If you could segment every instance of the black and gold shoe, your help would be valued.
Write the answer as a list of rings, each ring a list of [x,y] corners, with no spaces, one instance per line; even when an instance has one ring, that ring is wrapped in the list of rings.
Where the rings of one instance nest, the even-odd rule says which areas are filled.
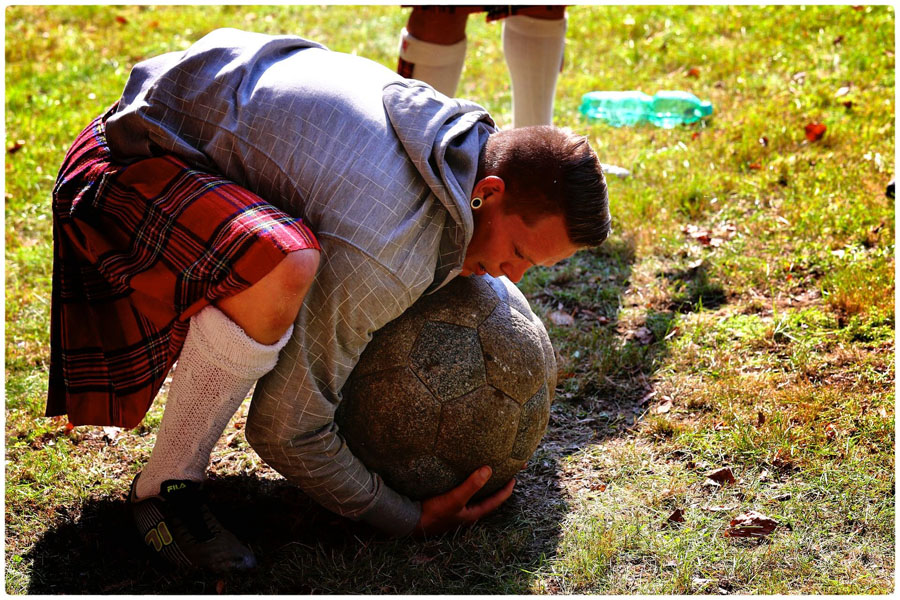
[[[132,483],[129,499],[132,516],[142,539],[151,549],[171,563],[179,567],[198,568],[221,572],[250,569],[256,566],[256,560],[252,552],[218,522],[206,505],[201,483],[193,481],[168,480],[162,483],[159,495],[136,500],[135,493],[139,473]]]

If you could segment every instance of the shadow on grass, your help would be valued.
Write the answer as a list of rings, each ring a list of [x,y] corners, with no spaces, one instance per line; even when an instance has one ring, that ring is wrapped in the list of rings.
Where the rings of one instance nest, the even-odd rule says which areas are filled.
[[[686,302],[673,302],[669,311],[645,312],[642,325],[618,323],[621,303],[628,289],[635,252],[626,241],[579,254],[574,268],[592,275],[592,297],[582,278],[566,272],[542,283],[531,299],[556,309],[558,303],[599,321],[589,323],[579,316],[580,324],[567,332],[557,331],[553,344],[568,345],[567,353],[603,326],[600,348],[609,345],[608,355],[588,358],[575,367],[567,383],[561,380],[545,440],[519,478],[514,496],[500,509],[470,529],[427,540],[389,540],[368,526],[337,517],[317,505],[285,480],[233,474],[211,481],[207,487],[211,506],[222,522],[255,551],[260,567],[248,574],[220,576],[198,572],[176,572],[150,554],[133,528],[124,497],[89,501],[70,519],[49,529],[24,558],[31,563],[29,593],[288,594],[334,593],[355,594],[518,594],[534,592],[535,579],[550,571],[570,508],[561,474],[565,457],[617,435],[634,424],[646,410],[654,372],[668,352],[667,334],[677,313],[713,298],[707,291],[716,289],[698,270],[661,275],[682,281]]]
[[[725,298],[721,286],[710,281],[704,267],[659,273],[655,276],[666,283],[661,288],[671,290],[668,302],[662,302],[663,310],[640,306],[644,296],[629,294],[636,258],[633,243],[627,238],[610,241],[598,248],[577,254],[568,268],[580,274],[589,273],[590,277],[558,277],[530,295],[533,300],[544,304],[546,311],[560,309],[576,316],[574,327],[551,327],[551,336],[563,349],[561,379],[557,387],[557,412],[560,428],[579,430],[572,435],[578,444],[587,443],[590,430],[590,442],[598,443],[633,426],[646,411],[654,390],[654,374],[668,355],[671,336],[678,314],[723,303]]]
[[[516,498],[474,528],[427,540],[394,540],[385,538],[370,527],[337,517],[311,501],[297,488],[282,480],[269,480],[245,475],[223,477],[207,483],[210,505],[221,521],[254,550],[260,565],[251,573],[222,576],[195,571],[176,571],[156,558],[141,542],[133,526],[124,496],[89,501],[76,511],[73,520],[51,527],[23,559],[31,563],[29,594],[118,594],[313,593],[525,593],[531,580],[526,571],[536,568],[542,557],[552,552],[552,539],[566,508],[552,482],[533,472],[525,477]],[[530,499],[540,492],[540,511]],[[556,510],[547,512],[548,500],[555,499]]]
[[[720,283],[709,280],[708,267],[705,262],[696,267],[667,271],[662,274],[672,285],[675,290],[669,306],[677,312],[686,313],[702,309],[716,309],[727,301],[724,287]]]

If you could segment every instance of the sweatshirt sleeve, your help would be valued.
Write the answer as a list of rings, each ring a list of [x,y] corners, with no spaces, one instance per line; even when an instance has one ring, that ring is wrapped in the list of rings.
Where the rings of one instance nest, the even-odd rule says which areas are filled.
[[[414,300],[410,290],[375,261],[368,258],[359,250],[332,237],[319,238],[323,251],[323,262],[296,322],[292,338],[283,350],[276,368],[259,382],[250,407],[247,426],[247,437],[253,448],[266,462],[319,503],[333,512],[355,520],[362,520],[392,535],[401,536],[411,533],[421,514],[421,505],[389,488],[377,474],[372,473],[352,453],[339,433],[334,417],[342,387],[374,331],[402,313]]]

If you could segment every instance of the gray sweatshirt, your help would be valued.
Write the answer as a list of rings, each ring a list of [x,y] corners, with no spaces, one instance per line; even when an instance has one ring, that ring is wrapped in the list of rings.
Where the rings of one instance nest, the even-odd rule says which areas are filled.
[[[173,153],[198,168],[221,173],[306,223],[314,231],[322,247],[321,265],[276,368],[257,383],[246,428],[248,439],[262,458],[325,507],[347,517],[364,520],[395,535],[409,534],[419,518],[421,505],[391,490],[350,452],[333,420],[341,389],[373,333],[403,312],[422,294],[437,289],[459,273],[473,226],[468,200],[475,182],[479,154],[494,126],[485,109],[466,101],[448,98],[423,83],[405,79],[370,60],[329,51],[320,45],[292,36],[270,36],[223,28],[209,34],[188,49],[148,59],[134,67],[116,112],[107,122],[108,141],[115,158],[128,161],[162,153]]]

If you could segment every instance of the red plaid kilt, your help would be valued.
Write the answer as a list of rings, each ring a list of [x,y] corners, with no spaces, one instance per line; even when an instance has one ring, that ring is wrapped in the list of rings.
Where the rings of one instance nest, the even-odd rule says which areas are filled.
[[[533,13],[542,8],[548,11],[558,7],[554,5],[541,6],[539,5],[400,5],[404,8],[408,8],[415,7],[427,11],[432,11],[440,13],[448,13],[453,14],[457,13],[469,15],[473,13],[484,12],[486,21],[489,22],[517,15],[526,8]]]
[[[53,194],[53,284],[51,307],[51,353],[47,416],[67,414],[73,424],[111,425],[131,428],[140,424],[179,353],[187,333],[190,316],[219,299],[235,295],[261,279],[291,251],[320,247],[314,235],[300,220],[291,217],[240,186],[220,177],[194,170],[171,155],[151,158],[125,165],[113,162],[105,138],[105,118],[111,111],[95,120],[80,134],[64,159]]]

